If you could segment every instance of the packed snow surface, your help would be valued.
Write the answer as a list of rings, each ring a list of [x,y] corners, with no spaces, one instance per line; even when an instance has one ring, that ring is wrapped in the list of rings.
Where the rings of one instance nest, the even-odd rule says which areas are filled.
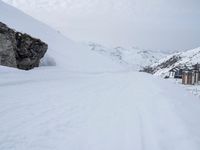
[[[15,70],[1,71],[0,86],[1,95],[0,108],[0,150],[60,150],[64,149],[77,150],[120,150],[124,149],[147,150],[199,150],[200,146],[200,121],[197,116],[200,112],[200,101],[174,84],[147,74],[134,72],[112,72],[86,73],[70,72],[51,67],[53,68],[42,68],[27,72]]]

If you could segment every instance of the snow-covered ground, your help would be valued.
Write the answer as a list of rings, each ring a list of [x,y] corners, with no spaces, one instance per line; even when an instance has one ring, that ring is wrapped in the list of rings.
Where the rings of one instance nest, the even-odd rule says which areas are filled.
[[[0,1],[0,20],[12,27],[20,31],[26,32],[38,38],[40,38],[49,44],[48,56],[44,60],[49,60],[55,62],[56,66],[44,66],[27,72],[15,69],[4,67],[0,67],[0,150],[107,150],[200,150],[200,121],[198,117],[200,113],[200,101],[191,94],[175,84],[144,73],[132,72],[125,67],[118,64],[108,58],[90,50],[85,46],[74,42],[61,35],[54,30],[21,12],[14,8],[7,5]]]
[[[187,90],[191,93],[199,98],[200,98],[200,86],[198,85],[185,85]]]
[[[124,149],[149,150],[159,150],[163,149],[168,150],[198,150],[200,147],[200,121],[197,116],[200,112],[200,104],[199,100],[172,83],[159,79],[147,74],[134,72],[105,72],[93,74],[89,73],[84,73],[70,72],[58,69],[54,67],[42,68],[27,72],[15,70],[1,71],[0,86],[1,95],[0,108],[0,149],[3,150],[60,150],[64,149],[77,150],[120,150]]]
[[[171,78],[166,80],[170,80],[170,82],[171,82],[178,85],[179,86],[185,89],[186,89],[186,91],[190,92],[190,93],[199,98],[200,98],[200,85],[199,84],[191,85],[186,85],[182,84],[182,80],[180,79],[175,79]]]

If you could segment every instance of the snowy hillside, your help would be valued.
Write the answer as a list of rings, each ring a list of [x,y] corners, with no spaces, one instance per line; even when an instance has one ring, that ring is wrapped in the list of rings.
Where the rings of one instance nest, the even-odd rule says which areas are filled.
[[[179,67],[186,65],[189,66],[194,65],[198,63],[200,63],[200,48],[195,48],[197,49],[188,50],[184,52],[179,52],[168,56],[160,60],[159,61],[159,62],[154,64],[150,66],[152,70],[152,73],[159,76],[163,76],[168,75],[169,72],[172,68]]]
[[[117,63],[110,58],[110,52],[102,52],[109,56],[108,58],[90,49],[86,45],[73,42],[46,25],[41,23],[12,7],[0,1],[0,20],[16,30],[26,32],[41,39],[49,44],[48,57],[47,56],[42,64],[51,65],[55,60],[56,66],[36,68],[30,71],[26,71],[0,66],[0,150],[200,150],[200,121],[198,115],[200,112],[200,104],[199,100],[181,87],[174,84],[145,73],[126,71],[126,67]],[[113,52],[119,51],[124,60],[129,60],[125,54],[132,52],[117,48]],[[146,57],[146,52],[141,52],[141,58]],[[119,55],[112,58],[120,59]]]
[[[135,70],[139,70],[146,66],[148,66],[158,62],[161,58],[163,58],[168,55],[167,54],[162,52],[148,50],[144,50],[137,48],[133,47],[129,49],[121,47],[112,48],[108,48],[99,44],[93,43],[89,43],[89,47],[90,47],[92,51],[96,51],[104,55],[105,56],[109,57],[116,61],[129,67]]]
[[[22,32],[25,32],[32,35],[33,36],[41,39],[46,42],[49,46],[49,48],[47,56],[43,64],[52,64],[52,60],[57,66],[65,68],[69,70],[80,71],[100,71],[105,70],[109,71],[112,70],[116,70],[120,68],[120,66],[116,64],[107,58],[104,57],[88,49],[88,47],[74,42],[57,32],[57,31],[25,14],[11,6],[9,6],[3,2],[1,0],[0,3],[0,20],[4,23],[8,25],[10,27]]]

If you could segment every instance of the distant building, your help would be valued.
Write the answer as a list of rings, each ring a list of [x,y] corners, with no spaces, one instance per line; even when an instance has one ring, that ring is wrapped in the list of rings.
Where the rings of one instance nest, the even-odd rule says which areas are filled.
[[[175,74],[175,73],[178,69],[179,68],[174,68],[170,70],[169,73],[169,78],[174,78]]]
[[[200,64],[196,63],[198,64],[196,64],[192,66],[194,70],[199,71],[200,73]]]
[[[195,64],[197,65],[193,65],[191,69],[187,69],[183,71],[182,82],[182,84],[188,85],[192,85],[199,84],[200,80],[200,64]]]
[[[183,73],[183,69],[179,69],[175,72],[174,77],[174,78],[178,79],[182,79]]]
[[[167,77],[169,78],[182,79],[182,84],[188,85],[192,85],[199,84],[200,82],[200,64],[196,63],[198,64],[192,65],[187,65],[176,67],[170,70],[169,72],[169,76],[165,77],[167,78]]]
[[[169,72],[169,77],[171,78],[182,79],[184,69],[176,67],[176,68],[171,69]]]

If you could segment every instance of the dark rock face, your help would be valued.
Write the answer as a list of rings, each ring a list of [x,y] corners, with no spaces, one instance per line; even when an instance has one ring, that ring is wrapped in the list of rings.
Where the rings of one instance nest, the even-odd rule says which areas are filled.
[[[140,71],[140,72],[144,72],[152,74],[154,73],[154,68],[151,67],[151,66],[147,66],[145,67],[141,70]]]
[[[40,60],[45,54],[48,48],[47,44],[38,39],[34,38],[27,34],[23,34],[12,29],[8,27],[4,24],[0,22],[0,65],[6,66],[13,67],[25,70],[29,70],[39,66]]]

